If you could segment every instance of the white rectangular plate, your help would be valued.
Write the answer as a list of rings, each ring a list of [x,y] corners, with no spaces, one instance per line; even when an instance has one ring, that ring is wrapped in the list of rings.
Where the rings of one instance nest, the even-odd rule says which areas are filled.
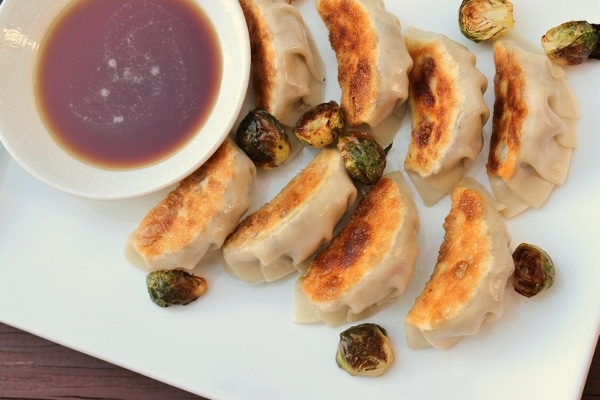
[[[448,351],[408,349],[404,335],[404,317],[432,271],[443,235],[442,222],[450,206],[447,198],[430,209],[419,204],[422,222],[421,251],[411,282],[399,301],[368,320],[386,327],[396,351],[396,361],[381,378],[354,378],[337,368],[334,359],[339,334],[345,327],[295,325],[291,320],[295,276],[272,284],[251,287],[223,272],[218,254],[201,263],[194,272],[207,278],[210,290],[199,300],[184,307],[159,308],[149,300],[145,285],[145,272],[129,265],[121,254],[125,238],[165,192],[133,200],[109,202],[82,200],[54,191],[29,176],[0,147],[0,321],[212,399],[412,399],[423,398],[472,399],[577,399],[581,393],[600,326],[600,308],[597,228],[600,224],[600,193],[598,88],[600,84],[600,61],[590,61],[583,65],[567,68],[568,77],[580,102],[579,147],[574,153],[567,183],[554,191],[542,210],[532,210],[507,222],[515,246],[521,242],[532,242],[546,249],[555,261],[558,276],[554,287],[538,297],[527,299],[508,290],[505,314],[500,320],[484,325],[479,334],[464,339]],[[411,0],[387,0],[387,8],[398,16],[403,25],[443,33],[471,48],[478,56],[478,65],[491,82],[485,98],[491,108],[493,101],[493,67],[491,45],[470,43],[459,32],[457,18],[459,1]],[[516,31],[536,44],[547,29],[568,20],[585,19],[599,24],[600,12],[596,1],[514,0]],[[335,59],[327,40],[327,33],[310,0],[296,0],[327,65],[327,100],[339,98]],[[254,209],[274,195],[309,159],[311,152],[305,151],[280,170],[260,172],[252,200]],[[411,127],[406,121],[398,132],[387,169],[401,169]],[[487,145],[469,173],[487,186],[484,170]],[[483,131],[487,142],[491,131],[489,122]]]

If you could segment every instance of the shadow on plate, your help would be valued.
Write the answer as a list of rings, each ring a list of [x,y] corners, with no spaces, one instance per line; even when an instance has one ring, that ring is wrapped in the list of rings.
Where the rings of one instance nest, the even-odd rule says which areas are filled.
[[[9,154],[8,153],[4,147],[0,143],[0,184],[1,184],[3,180],[6,173],[10,158]]]

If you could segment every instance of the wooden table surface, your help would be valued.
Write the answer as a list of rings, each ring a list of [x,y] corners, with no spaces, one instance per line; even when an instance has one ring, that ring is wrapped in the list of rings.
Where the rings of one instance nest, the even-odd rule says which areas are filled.
[[[121,399],[168,400],[172,399],[183,400],[203,398],[78,352],[6,325],[0,323],[0,399]],[[600,400],[600,350],[597,346],[582,397],[583,400]]]

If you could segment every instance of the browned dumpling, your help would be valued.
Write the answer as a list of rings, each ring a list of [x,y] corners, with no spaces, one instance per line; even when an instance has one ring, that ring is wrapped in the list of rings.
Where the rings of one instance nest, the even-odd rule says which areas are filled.
[[[404,165],[410,177],[426,205],[432,205],[450,192],[456,183],[463,177],[470,162],[478,156],[483,146],[483,126],[487,122],[490,112],[483,96],[487,86],[487,79],[476,67],[476,56],[464,46],[450,39],[446,36],[409,27],[405,34],[406,45],[414,63],[410,76],[409,104],[412,112],[412,133]]]
[[[564,70],[549,60],[543,51],[516,34],[508,34],[494,42],[494,58],[496,69],[494,80],[495,90],[495,101],[492,122],[492,133],[487,168],[490,184],[498,202],[504,205],[503,216],[512,217],[531,207],[538,208],[544,204],[555,186],[564,184],[568,174],[572,151],[578,145],[577,124],[579,116],[578,102],[566,79]]]
[[[237,228],[226,241],[222,249],[224,265],[229,273],[251,284],[274,281],[294,272],[302,270],[305,266],[304,262],[323,244],[331,239],[335,226],[354,202],[357,196],[357,190],[346,170],[339,152],[334,148],[324,148],[317,153],[312,161],[301,171],[269,202],[243,219]]]
[[[248,26],[251,48],[251,73],[252,85],[255,96],[255,107],[266,110],[286,126],[294,126],[303,113],[323,101],[324,66],[318,53],[312,44],[310,37],[301,15],[297,9],[284,0],[239,0]]]
[[[361,200],[349,221],[333,239],[329,245],[317,254],[296,284],[294,321],[298,323],[309,323],[324,322],[331,326],[353,321],[366,317],[379,309],[382,305],[395,301],[404,290],[412,274],[415,260],[419,252],[418,235],[420,224],[416,207],[409,188],[401,173],[397,171],[384,175]]]
[[[507,281],[514,271],[514,265],[509,247],[510,237],[503,217],[497,210],[497,205],[481,184],[470,178],[465,178],[456,185],[451,194],[451,208],[444,222],[445,235],[439,250],[438,259],[430,279],[406,316],[405,331],[409,347],[418,348],[431,346],[442,349],[447,349],[464,336],[476,334],[485,321],[501,317],[504,307],[503,302]]]
[[[408,72],[412,65],[412,61],[405,48],[400,22],[395,15],[385,10],[383,0],[315,0],[317,10],[329,31],[329,41],[338,61],[338,79],[342,93],[340,105],[346,117],[346,122],[351,126],[366,124],[374,128],[394,112],[408,98]]]
[[[125,247],[125,256],[133,264],[150,270],[193,269],[208,251],[220,248],[226,238],[235,228],[240,218],[249,208],[248,196],[253,186],[256,169],[252,161],[228,138],[206,163],[185,179],[146,215],[137,228],[127,239]]]

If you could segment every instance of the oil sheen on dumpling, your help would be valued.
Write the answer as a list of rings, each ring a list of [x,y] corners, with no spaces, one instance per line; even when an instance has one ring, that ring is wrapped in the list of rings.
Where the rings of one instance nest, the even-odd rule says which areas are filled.
[[[464,175],[469,163],[477,157],[483,146],[482,126],[487,122],[490,112],[485,102],[483,95],[487,87],[488,80],[476,67],[476,56],[464,46],[442,35],[409,27],[405,34],[405,42],[414,64],[409,74],[410,88],[408,101],[412,112],[412,130],[411,139],[404,164],[406,171],[418,190],[426,205],[432,205],[450,192],[455,185]]]
[[[444,222],[445,235],[439,250],[438,259],[430,279],[406,316],[405,329],[408,345],[413,348],[419,348],[432,346],[441,349],[447,349],[464,336],[476,334],[484,321],[498,318],[502,315],[504,308],[503,301],[507,283],[514,270],[514,265],[509,247],[510,238],[506,226],[504,217],[497,211],[496,203],[480,184],[471,178],[465,178],[456,185],[451,194],[451,208]]]
[[[284,125],[294,126],[305,111],[323,101],[324,66],[315,46],[311,42],[310,35],[299,11],[284,0],[239,0],[244,13],[249,32],[251,49],[251,78],[255,99],[255,107],[264,109],[274,116]]]
[[[550,62],[543,52],[521,37],[511,34],[494,41],[494,58],[496,69],[494,80],[495,96],[491,141],[487,167],[488,177],[497,201],[505,206],[503,213],[506,217],[513,217],[530,207],[539,208],[545,203],[553,188],[564,183],[568,173],[572,149],[576,148],[578,143],[576,124],[579,117],[578,103],[566,79],[564,70],[559,66]]]
[[[243,214],[249,209],[249,194],[253,186],[256,170],[252,160],[228,138],[211,157],[207,162],[185,179],[160,202],[150,210],[133,233],[128,237],[125,247],[125,256],[134,265],[152,270],[193,269],[208,251],[220,248],[228,235],[234,230]]]
[[[360,201],[349,221],[327,246],[317,254],[296,284],[295,306],[293,320],[298,323],[313,323],[324,322],[330,326],[334,326],[364,318],[376,312],[382,305],[395,301],[404,290],[412,274],[415,260],[419,252],[418,233],[420,225],[418,213],[409,188],[400,172],[392,172],[383,176]]]
[[[329,41],[338,61],[338,79],[342,92],[340,105],[344,112],[347,124],[354,127],[365,123],[374,128],[394,112],[408,97],[408,73],[413,63],[405,47],[400,23],[397,17],[386,10],[382,0],[315,0],[316,7],[329,32]]]
[[[222,249],[225,271],[251,284],[274,281],[305,267],[304,261],[317,250],[320,245],[332,239],[334,227],[356,200],[357,190],[345,168],[344,163],[336,148],[324,148],[317,153],[312,161],[301,171],[269,202],[242,220],[237,228],[226,241]]]

